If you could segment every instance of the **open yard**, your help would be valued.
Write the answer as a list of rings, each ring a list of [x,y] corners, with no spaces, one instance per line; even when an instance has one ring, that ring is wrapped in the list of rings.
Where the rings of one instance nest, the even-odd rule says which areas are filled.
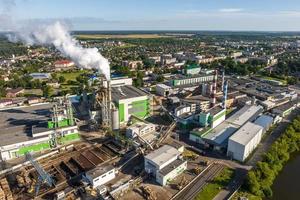
[[[57,74],[58,78],[59,76],[63,76],[65,78],[65,82],[64,83],[66,84],[68,80],[75,81],[76,81],[76,78],[80,75],[86,72],[87,71],[81,70],[83,71],[68,72],[58,72]]]
[[[25,89],[25,93],[24,91],[25,95],[42,96],[42,94],[43,94],[41,89]]]

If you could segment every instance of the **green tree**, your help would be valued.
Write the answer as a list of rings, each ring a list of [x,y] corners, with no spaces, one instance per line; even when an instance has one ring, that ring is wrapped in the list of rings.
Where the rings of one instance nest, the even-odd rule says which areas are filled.
[[[42,88],[43,95],[45,98],[49,98],[50,97],[52,92],[52,88],[49,86],[47,85]]]
[[[159,82],[163,82],[164,80],[164,76],[162,75],[160,75],[156,77],[156,81]]]
[[[250,192],[258,196],[261,196],[261,192],[260,187],[261,187],[259,183],[259,180],[258,180],[256,175],[254,171],[250,171],[248,174],[246,184],[247,187]]]
[[[60,83],[64,83],[66,80],[64,76],[59,76],[58,80],[59,82]]]

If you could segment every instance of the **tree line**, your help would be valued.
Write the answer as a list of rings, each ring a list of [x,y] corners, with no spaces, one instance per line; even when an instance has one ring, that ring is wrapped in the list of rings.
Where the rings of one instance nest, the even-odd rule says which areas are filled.
[[[274,143],[272,145],[267,153],[263,155],[263,160],[257,163],[256,167],[248,173],[247,179],[245,185],[246,190],[255,195],[261,197],[271,197],[273,194],[271,187],[276,177],[280,172],[283,168],[284,164],[289,160],[291,154],[295,152],[300,152],[300,115],[298,115],[286,129],[280,138]]]

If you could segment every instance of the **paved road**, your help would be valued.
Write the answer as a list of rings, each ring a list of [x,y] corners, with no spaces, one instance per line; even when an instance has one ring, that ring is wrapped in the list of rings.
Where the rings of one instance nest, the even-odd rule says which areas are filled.
[[[220,191],[219,194],[212,200],[220,200],[229,199],[229,198],[242,184],[246,177],[248,170],[240,168],[237,168],[235,171],[235,175],[234,177],[229,184],[226,189]]]
[[[231,165],[232,167],[237,167],[236,171],[236,175],[230,183],[227,189],[221,190],[218,195],[213,199],[216,200],[220,200],[229,199],[230,196],[242,185],[244,180],[245,180],[247,173],[247,171],[256,165],[256,163],[262,159],[262,155],[266,152],[267,152],[270,147],[278,137],[282,136],[281,135],[292,120],[299,114],[300,110],[298,109],[294,111],[287,117],[275,128],[271,134],[267,136],[258,147],[252,156],[247,162],[247,167],[241,168],[238,167],[238,165],[234,166],[234,164]],[[222,161],[229,164],[231,163],[227,161],[226,161]]]
[[[217,174],[223,170],[225,166],[217,163],[214,163],[208,167],[205,171],[194,180],[185,188],[175,195],[172,199],[173,200],[193,200],[201,190],[208,182],[209,181],[213,179]]]
[[[300,109],[296,109],[289,115],[285,118],[283,120],[273,131],[273,132],[264,139],[260,144],[252,156],[246,163],[248,165],[255,166],[257,162],[261,160],[264,153],[267,152],[270,147],[278,137],[280,137],[291,121],[300,113]]]

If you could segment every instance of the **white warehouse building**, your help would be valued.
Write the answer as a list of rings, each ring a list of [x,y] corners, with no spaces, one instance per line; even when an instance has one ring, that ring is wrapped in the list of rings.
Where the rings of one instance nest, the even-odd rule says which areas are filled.
[[[155,125],[151,123],[138,122],[128,127],[126,131],[126,136],[129,138],[136,138],[138,136],[142,137],[150,133],[156,132],[155,131]]]
[[[165,145],[160,148],[152,152],[145,156],[145,170],[146,172],[155,176],[157,182],[162,185],[166,185],[166,184],[184,171],[187,167],[187,161],[185,161],[179,158],[181,154],[177,149],[169,145]]]
[[[163,84],[157,84],[156,87],[156,94],[161,95],[159,96],[163,96],[165,97],[171,95],[172,93],[173,92],[171,87],[167,85]]]
[[[262,127],[251,122],[248,122],[244,125],[236,132],[229,138],[228,144],[227,155],[231,157],[236,160],[243,162],[251,153],[257,146],[260,142],[262,137],[263,131],[263,127]]]
[[[265,133],[272,125],[274,121],[273,117],[268,115],[262,115],[258,117],[254,122],[254,123],[263,127],[263,133]]]
[[[99,166],[87,172],[86,172],[85,176],[86,178],[90,183],[93,188],[96,188],[103,185],[112,180],[116,177],[116,173],[117,173],[116,169],[111,165],[106,165],[102,166]]]

